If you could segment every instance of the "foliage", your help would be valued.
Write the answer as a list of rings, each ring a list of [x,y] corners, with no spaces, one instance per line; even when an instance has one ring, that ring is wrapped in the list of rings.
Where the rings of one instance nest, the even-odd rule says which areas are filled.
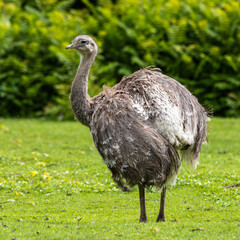
[[[42,2],[39,10],[28,5],[22,10],[19,1],[12,3],[5,3],[0,0],[1,8],[1,29],[0,40],[1,48],[0,53],[1,77],[0,87],[1,115],[24,116],[34,114],[44,110],[48,115],[48,109],[53,107],[53,113],[55,108],[61,108],[56,110],[65,114],[67,102],[63,98],[67,99],[70,87],[70,82],[74,75],[75,70],[72,66],[74,62],[77,63],[76,54],[69,52],[64,52],[65,47],[76,34],[76,32],[81,32],[81,28],[82,22],[81,17],[76,14],[67,14],[61,9],[62,5],[58,3],[55,8],[49,7],[57,1],[46,1]],[[68,107],[66,112],[70,112],[70,107]]]
[[[196,170],[192,170],[183,165],[175,186],[167,190],[166,211],[167,223],[155,223],[158,212],[160,193],[154,189],[150,189],[146,194],[146,202],[149,222],[145,224],[138,223],[139,211],[138,189],[130,193],[122,193],[111,180],[111,175],[94,146],[88,129],[75,122],[60,122],[33,120],[19,120],[1,119],[0,124],[0,235],[0,239],[143,239],[237,239],[240,231],[239,193],[240,171],[239,167],[240,151],[239,137],[240,125],[240,119],[220,119],[216,118],[210,124],[209,144],[202,149],[200,164]]]
[[[164,73],[177,79],[190,89],[199,99],[204,104],[213,108],[216,115],[229,116],[240,116],[240,32],[239,28],[240,18],[240,4],[238,0],[215,1],[179,0],[161,1],[135,0],[101,1],[94,5],[89,0],[82,0],[86,7],[75,10],[70,6],[77,6],[76,1],[70,0],[59,1],[55,0],[31,1],[27,4],[22,1],[13,1],[6,3],[0,0],[1,9],[0,31],[1,55],[0,94],[0,109],[1,115],[29,115],[34,114],[72,118],[68,100],[70,85],[77,67],[78,55],[70,51],[65,51],[64,47],[78,34],[89,34],[95,38],[100,48],[100,53],[92,69],[89,84],[90,96],[99,92],[103,84],[112,85],[121,79],[123,75],[128,75],[139,68],[154,65],[161,68]]]

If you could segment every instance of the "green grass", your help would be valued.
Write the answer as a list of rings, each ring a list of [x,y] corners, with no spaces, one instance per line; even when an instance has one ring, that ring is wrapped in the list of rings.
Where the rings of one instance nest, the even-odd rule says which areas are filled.
[[[155,222],[158,213],[160,193],[154,190],[148,190],[146,203],[149,222],[145,224],[138,223],[139,215],[139,202],[137,189],[130,193],[123,193],[113,184],[110,173],[102,161],[92,142],[89,130],[76,122],[57,122],[33,120],[0,119],[0,239],[124,239],[239,239],[240,233],[239,189],[240,179],[240,119],[226,119],[214,118],[210,124],[209,144],[203,147],[200,164],[196,170],[190,170],[184,163],[175,186],[167,191],[166,208],[166,214],[167,222],[161,223]]]

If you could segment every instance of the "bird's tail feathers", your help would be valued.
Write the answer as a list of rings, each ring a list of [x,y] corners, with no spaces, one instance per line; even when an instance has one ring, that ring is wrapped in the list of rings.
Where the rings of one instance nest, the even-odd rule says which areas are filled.
[[[199,158],[200,154],[199,152],[194,151],[194,145],[190,145],[186,150],[181,150],[181,156],[182,160],[185,160],[188,166],[189,166],[194,169],[196,169],[197,166],[199,162]]]

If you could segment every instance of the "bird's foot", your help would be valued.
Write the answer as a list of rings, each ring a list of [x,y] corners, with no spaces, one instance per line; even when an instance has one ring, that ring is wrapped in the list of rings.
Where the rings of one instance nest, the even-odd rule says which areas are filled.
[[[156,221],[157,222],[162,222],[166,221],[165,217],[164,216],[162,217],[158,217]]]
[[[148,222],[147,217],[140,217],[139,223],[140,222]]]

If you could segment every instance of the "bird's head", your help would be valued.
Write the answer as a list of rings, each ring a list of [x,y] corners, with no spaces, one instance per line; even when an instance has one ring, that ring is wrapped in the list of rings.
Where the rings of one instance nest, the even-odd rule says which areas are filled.
[[[65,48],[68,49],[76,49],[80,54],[84,55],[95,54],[93,53],[97,54],[98,49],[97,45],[93,39],[89,36],[85,35],[80,35],[73,39],[72,44],[69,45]]]

